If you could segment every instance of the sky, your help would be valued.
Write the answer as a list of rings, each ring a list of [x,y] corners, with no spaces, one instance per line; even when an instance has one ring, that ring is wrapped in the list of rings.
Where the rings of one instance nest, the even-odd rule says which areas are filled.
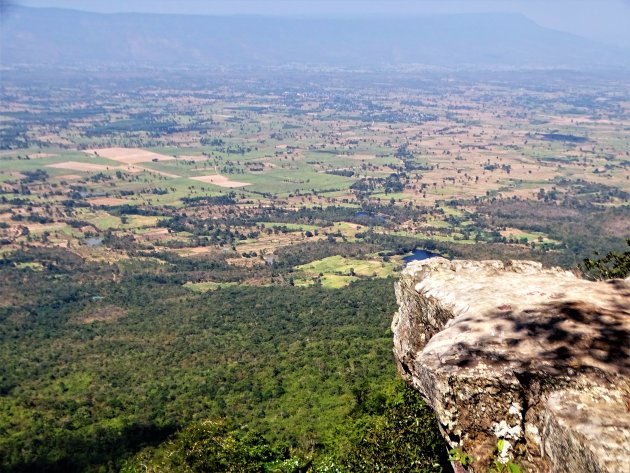
[[[523,14],[542,26],[567,32],[598,41],[630,48],[630,0],[12,0],[17,4],[40,7],[58,7],[107,13],[122,12],[138,12],[227,15],[236,14],[333,17],[374,16],[403,16],[446,13],[497,12],[515,12]]]

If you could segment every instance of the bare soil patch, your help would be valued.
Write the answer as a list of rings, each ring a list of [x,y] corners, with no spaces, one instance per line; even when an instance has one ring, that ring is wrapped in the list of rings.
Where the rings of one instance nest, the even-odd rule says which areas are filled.
[[[180,176],[170,173],[134,165],[110,166],[92,163],[85,163],[73,161],[64,162],[55,164],[47,165],[47,167],[87,172],[98,172],[116,170],[120,170],[136,174],[134,173],[148,172],[153,173],[167,177],[176,178],[180,177]],[[81,176],[77,176],[76,178],[81,178]]]
[[[226,188],[235,188],[247,186],[252,184],[243,182],[233,181],[226,177],[221,175],[212,175],[191,177],[190,179],[196,180],[202,182],[211,184]]]
[[[56,176],[57,179],[62,180],[76,180],[84,178],[80,175],[76,174],[63,174],[65,175]]]
[[[124,199],[109,197],[99,197],[97,198],[89,199],[88,202],[93,205],[110,206],[115,206],[127,204],[130,202]]]
[[[68,161],[60,163],[48,165],[46,167],[61,169],[65,169],[79,171],[90,172],[107,171],[113,169],[117,169],[117,167],[112,167],[100,164],[85,163],[73,161]]]
[[[174,252],[183,257],[190,256],[194,256],[213,253],[217,253],[216,247],[206,246],[208,247],[201,247],[187,248],[174,250]]]
[[[500,232],[502,236],[509,237],[517,235],[522,235],[523,231],[519,229],[509,227],[504,230]]]
[[[160,154],[145,150],[136,148],[104,148],[100,149],[96,149],[86,150],[85,152],[91,155],[103,157],[127,164],[132,164],[150,162],[175,160],[175,157]]]
[[[170,234],[168,228],[159,228],[153,229],[142,234],[137,237],[138,239],[151,240],[158,240],[170,238]]]

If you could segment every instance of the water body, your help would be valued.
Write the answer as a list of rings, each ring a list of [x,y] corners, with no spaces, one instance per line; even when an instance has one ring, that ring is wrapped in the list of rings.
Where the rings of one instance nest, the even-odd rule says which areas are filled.
[[[415,249],[412,254],[405,257],[404,260],[406,264],[407,264],[413,261],[419,261],[427,259],[432,257],[441,256],[441,255],[424,250]]]

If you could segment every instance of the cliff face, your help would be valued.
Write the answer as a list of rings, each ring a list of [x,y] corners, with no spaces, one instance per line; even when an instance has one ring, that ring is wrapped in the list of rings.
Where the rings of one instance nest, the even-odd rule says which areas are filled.
[[[506,440],[502,459],[512,458],[528,472],[613,472],[630,471],[630,281],[589,282],[559,269],[543,269],[539,263],[520,261],[504,263],[498,261],[450,261],[439,257],[409,264],[396,287],[399,310],[393,321],[394,351],[402,376],[423,395],[435,411],[448,443],[478,458],[472,465],[472,471],[486,471],[499,439]]]

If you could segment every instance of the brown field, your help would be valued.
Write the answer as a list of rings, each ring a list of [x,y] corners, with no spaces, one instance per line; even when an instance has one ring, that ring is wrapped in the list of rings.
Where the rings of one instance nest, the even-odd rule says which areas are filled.
[[[505,198],[510,198],[514,196],[523,199],[532,199],[536,197],[537,190],[522,188],[524,189],[515,189],[507,191],[501,191],[501,195]],[[538,189],[543,188],[548,191],[554,186],[550,185],[541,185]]]
[[[47,165],[47,167],[87,172],[96,172],[116,170],[123,170],[130,173],[135,173],[148,172],[153,173],[167,177],[176,178],[181,177],[174,174],[134,165],[122,166],[109,166],[100,164],[84,163],[72,161],[64,162],[55,164]],[[73,179],[81,178],[81,176],[71,175],[75,177],[65,177],[68,178],[75,178]]]
[[[106,171],[117,168],[99,164],[81,163],[82,162],[69,161],[60,163],[48,165],[46,167],[56,168],[59,169],[64,169],[89,172],[94,171]]]
[[[123,205],[129,203],[129,201],[124,199],[107,197],[99,197],[97,198],[89,199],[88,202],[93,205],[106,206],[112,206]]]
[[[205,247],[197,247],[180,249],[174,250],[174,254],[175,253],[181,256],[194,256],[217,252],[217,249],[215,247],[207,246]]]
[[[212,175],[191,177],[190,179],[196,180],[201,182],[208,183],[222,187],[227,188],[235,188],[247,186],[252,184],[243,182],[233,181],[226,177],[221,175],[215,174],[217,175]]]
[[[277,249],[283,247],[306,241],[315,241],[324,239],[326,237],[322,234],[308,238],[297,232],[291,232],[293,233],[260,236],[255,242],[252,242],[237,244],[236,248],[239,253],[248,252],[256,252],[260,254],[271,254]]]
[[[137,236],[138,239],[149,240],[158,240],[163,239],[170,238],[170,234],[168,228],[156,228],[141,234]]]
[[[37,223],[28,223],[24,225],[28,228],[30,233],[34,234],[35,233],[39,234],[45,232],[45,231],[52,232],[62,229],[66,224],[62,222],[57,222],[55,223],[49,223],[45,224]]]
[[[127,164],[132,164],[156,161],[163,161],[174,160],[174,157],[160,154],[136,148],[104,148],[100,149],[96,149],[86,150],[85,152],[91,155],[103,157]]]
[[[62,180],[73,180],[82,179],[82,177],[81,175],[73,174],[63,174],[65,175],[56,176],[57,179]]]
[[[513,236],[522,235],[523,231],[519,229],[509,227],[504,230],[500,232],[502,236],[509,237]]]
[[[226,261],[230,265],[243,267],[250,268],[257,266],[261,266],[266,264],[265,261],[258,258],[227,258]]]

